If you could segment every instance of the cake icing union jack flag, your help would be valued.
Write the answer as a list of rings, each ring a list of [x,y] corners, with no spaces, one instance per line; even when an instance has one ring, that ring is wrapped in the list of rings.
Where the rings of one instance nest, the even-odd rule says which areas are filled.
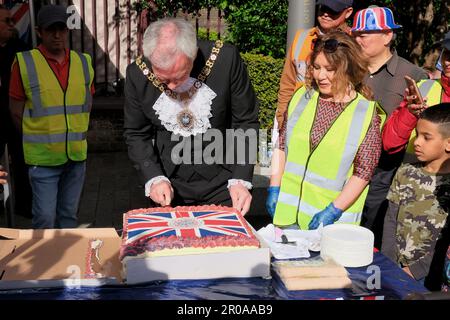
[[[175,236],[185,238],[201,238],[209,236],[221,236],[252,237],[252,233],[243,217],[234,209],[226,207],[212,207],[208,208],[198,207],[179,207],[175,208],[160,208],[142,209],[134,210],[124,215],[124,239],[126,244],[132,243],[139,240],[156,237],[164,237]]]
[[[393,12],[388,8],[384,7],[369,7],[369,8],[361,10],[357,12],[354,19],[354,23],[352,28],[352,32],[374,31],[389,30],[394,29],[401,28],[401,25],[397,25],[394,20]]]

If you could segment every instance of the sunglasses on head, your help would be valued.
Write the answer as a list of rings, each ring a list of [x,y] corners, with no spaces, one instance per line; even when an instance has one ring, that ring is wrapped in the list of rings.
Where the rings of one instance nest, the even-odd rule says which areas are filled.
[[[324,52],[329,53],[334,53],[337,49],[339,46],[344,47],[349,47],[344,43],[340,42],[336,39],[330,39],[323,41],[320,39],[314,39],[313,41],[313,45],[314,47],[318,46],[322,46]]]

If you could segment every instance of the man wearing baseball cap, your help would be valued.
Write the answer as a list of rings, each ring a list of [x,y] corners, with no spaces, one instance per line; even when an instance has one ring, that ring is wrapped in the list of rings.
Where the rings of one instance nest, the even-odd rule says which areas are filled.
[[[406,60],[398,56],[396,51],[392,46],[395,39],[394,31],[402,27],[395,23],[393,13],[389,8],[373,6],[359,11],[355,15],[351,31],[360,45],[364,54],[368,61],[370,74],[367,79],[367,83],[374,92],[375,99],[379,101],[385,110],[390,114],[401,102],[406,84],[404,80],[404,75],[408,75],[417,80],[427,78],[426,72],[420,68]]]
[[[319,0],[315,3],[318,5],[318,26],[308,30],[302,29],[298,30],[287,53],[284,67],[280,82],[280,88],[278,96],[277,120],[279,125],[283,120],[284,114],[287,108],[287,105],[295,90],[303,86],[306,69],[306,60],[311,51],[311,47],[314,40],[318,35],[326,33],[333,30],[340,29],[347,32],[351,32],[345,21],[350,17],[353,11],[352,5],[354,0]]]
[[[310,29],[301,29],[297,31],[293,41],[287,53],[283,70],[280,81],[280,88],[278,94],[278,100],[276,114],[276,118],[274,122],[274,133],[272,138],[275,143],[277,139],[278,128],[282,127],[286,121],[287,107],[290,100],[295,91],[303,85],[306,71],[307,59],[312,50],[313,41],[320,35],[339,29],[344,31],[350,34],[350,30],[345,21],[350,17],[353,12],[353,0],[317,0],[318,26]],[[273,215],[279,192],[279,187],[269,187],[266,205],[269,214]],[[278,141],[274,149],[273,158],[283,156],[283,152],[279,150],[284,148],[284,141]],[[275,167],[271,180],[271,185],[279,185],[281,180],[281,176]]]
[[[92,97],[94,72],[92,68],[90,56],[67,49],[68,30],[67,23],[69,16],[65,7],[58,5],[43,6],[38,14],[36,31],[41,41],[40,45],[33,50],[18,53],[12,68],[9,93],[10,99],[10,111],[15,125],[23,134],[23,146],[25,161],[29,167],[28,171],[33,195],[32,206],[32,228],[76,228],[78,205],[85,177],[87,150],[87,134]]]
[[[400,104],[403,99],[403,95],[407,86],[403,76],[408,75],[416,81],[427,78],[426,72],[417,66],[398,56],[396,51],[392,46],[394,39],[394,31],[402,27],[395,23],[393,13],[389,8],[372,6],[356,12],[353,22],[352,33],[361,47],[364,55],[369,63],[369,74],[365,79],[365,83],[372,89],[374,96],[389,116]],[[383,151],[371,182],[366,200],[361,224],[375,232],[375,246],[380,247],[383,227],[383,221],[387,207],[386,197],[393,177],[403,158],[403,153],[389,154]]]

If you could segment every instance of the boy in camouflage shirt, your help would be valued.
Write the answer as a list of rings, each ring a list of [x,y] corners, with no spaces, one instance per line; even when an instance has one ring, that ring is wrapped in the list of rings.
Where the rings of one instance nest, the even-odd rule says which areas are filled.
[[[436,243],[439,238],[444,227],[450,210],[450,103],[443,103],[429,108],[422,112],[416,126],[417,137],[414,143],[415,153],[420,163],[402,165],[398,170],[392,184],[388,195],[389,207],[384,222],[382,253],[401,266],[404,271],[419,281],[423,282],[429,271],[433,256]]]

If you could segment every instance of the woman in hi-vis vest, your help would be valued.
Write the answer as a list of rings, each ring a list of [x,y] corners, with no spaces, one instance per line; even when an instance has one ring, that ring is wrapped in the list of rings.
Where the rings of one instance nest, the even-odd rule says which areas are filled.
[[[342,32],[333,32],[317,38],[307,70],[305,86],[297,90],[289,103],[288,114],[280,130],[278,147],[285,152],[271,163],[277,173],[272,175],[266,203],[267,210],[273,217],[273,224],[282,227],[298,227],[302,229],[316,229],[320,224],[327,225],[337,222],[359,224],[369,182],[377,164],[381,149],[381,141],[380,128],[385,118],[385,113],[374,101],[370,101],[372,94],[369,88],[363,84],[364,77],[368,74],[367,63],[363,60],[360,47],[352,37]]]

